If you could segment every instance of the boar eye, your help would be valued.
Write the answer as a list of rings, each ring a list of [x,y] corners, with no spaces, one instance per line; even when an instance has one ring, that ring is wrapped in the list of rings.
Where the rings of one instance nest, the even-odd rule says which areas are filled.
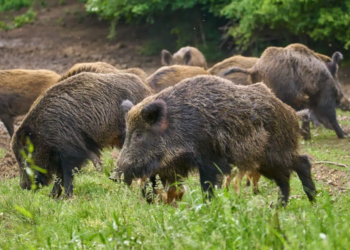
[[[136,131],[136,138],[138,139],[142,138],[142,132],[140,131]]]

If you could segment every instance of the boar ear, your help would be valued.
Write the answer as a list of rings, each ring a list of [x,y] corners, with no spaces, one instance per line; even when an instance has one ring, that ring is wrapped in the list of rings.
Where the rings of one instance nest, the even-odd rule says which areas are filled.
[[[332,56],[332,60],[331,62],[327,62],[327,66],[329,70],[333,77],[335,77],[335,76],[337,72],[337,66],[339,66],[340,62],[343,58],[343,55],[339,52],[335,52]]]
[[[191,59],[192,55],[191,54],[191,50],[188,50],[184,55],[184,60],[185,64],[188,64]]]
[[[162,65],[165,66],[170,65],[172,61],[173,58],[170,52],[166,50],[163,49],[161,53],[161,57]]]
[[[166,103],[162,100],[156,100],[146,105],[143,109],[141,113],[142,116],[145,121],[151,125],[158,124],[162,125],[163,122],[166,121],[167,109]]]
[[[332,56],[332,63],[337,64],[339,64],[342,59],[343,59],[343,55],[339,52],[335,52]]]
[[[124,100],[121,105],[122,108],[124,113],[126,113],[134,106],[132,102],[129,100]]]

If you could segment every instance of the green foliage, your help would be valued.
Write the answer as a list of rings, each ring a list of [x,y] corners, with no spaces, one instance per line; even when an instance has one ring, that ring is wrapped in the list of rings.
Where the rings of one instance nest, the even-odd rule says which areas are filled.
[[[0,13],[9,10],[18,10],[24,7],[26,7],[30,6],[33,2],[33,0],[0,0]]]
[[[236,52],[242,52],[248,50],[253,54],[257,55],[269,45],[285,46],[290,43],[298,42],[310,45],[325,53],[334,52],[334,48],[347,48],[350,44],[350,32],[348,28],[350,21],[350,0],[331,1],[327,0],[221,0],[159,0],[155,1],[135,0],[88,0],[86,5],[88,12],[96,13],[103,18],[116,21],[124,21],[128,23],[153,24],[155,29],[159,31],[159,24],[166,26],[172,22],[167,32],[174,35],[176,40],[176,49],[184,44],[209,46],[202,39],[201,33],[209,36],[206,40],[211,41],[210,48],[217,48],[223,35],[233,42],[228,47],[236,46]],[[218,33],[218,29],[228,23],[228,29],[223,30],[222,34]],[[196,27],[200,31],[193,37],[193,31]],[[201,31],[199,21],[204,17],[206,22],[201,21],[202,27]],[[210,21],[206,17],[210,15]],[[216,38],[208,38],[213,35]]]
[[[348,47],[350,38],[350,30],[347,28],[350,22],[350,0],[335,1],[319,0],[270,0],[234,0],[228,2],[220,12],[221,15],[234,21],[233,26],[229,29],[228,33],[235,38],[236,42],[242,49],[246,49],[255,43],[264,42],[274,42],[278,44],[286,44],[297,41],[305,43],[311,40],[325,43],[324,47],[333,42],[339,43],[346,48]]]
[[[17,16],[14,19],[14,27],[18,28],[19,27],[23,26],[25,24],[30,24],[34,22],[36,20],[37,12],[35,12],[30,8],[25,14]]]
[[[29,8],[27,12],[21,15],[15,16],[12,22],[6,23],[8,22],[0,22],[0,30],[9,30],[23,26],[25,24],[32,24],[36,20],[37,12],[35,12],[31,9],[33,8]]]

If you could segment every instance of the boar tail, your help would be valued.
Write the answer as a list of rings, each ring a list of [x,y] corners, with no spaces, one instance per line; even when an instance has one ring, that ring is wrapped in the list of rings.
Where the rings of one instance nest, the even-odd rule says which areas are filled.
[[[220,72],[219,75],[219,76],[224,77],[230,74],[237,73],[243,73],[248,75],[252,74],[252,70],[250,69],[245,69],[238,67],[231,67],[227,69]]]

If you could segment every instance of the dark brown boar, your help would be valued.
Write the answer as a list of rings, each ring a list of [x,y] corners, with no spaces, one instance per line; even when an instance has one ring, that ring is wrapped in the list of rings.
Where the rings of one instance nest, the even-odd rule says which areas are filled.
[[[13,70],[0,70],[0,118],[12,138],[14,130],[14,119],[18,116],[25,115],[29,111],[31,106],[38,97],[47,89],[56,83],[60,77],[59,75],[52,71],[46,70],[28,70],[17,69]]]
[[[150,87],[157,93],[170,86],[172,86],[178,83],[184,79],[192,77],[199,75],[208,75],[209,73],[202,68],[198,67],[190,66],[176,65],[172,65],[174,66],[168,66],[162,67],[159,69],[154,73],[147,78],[147,81]]]
[[[207,64],[204,56],[197,48],[188,46],[182,48],[177,52],[173,55],[168,51],[166,50],[162,50],[161,55],[162,66],[179,65],[185,65],[203,67],[201,68],[207,69]]]
[[[94,62],[90,63],[80,63],[76,64],[65,73],[60,79],[60,81],[64,80],[74,75],[76,75],[83,72],[102,73],[106,74],[111,73],[129,73],[137,75],[145,84],[146,82],[147,74],[141,69],[140,68],[118,69],[111,65],[107,63],[103,62]]]
[[[252,57],[246,57],[238,55],[226,59],[223,61],[216,64],[208,70],[208,74],[209,73],[213,75],[219,75],[222,71],[227,69],[231,67],[239,67],[245,69],[249,69],[253,67],[258,60],[260,58]],[[240,85],[250,85],[251,83],[248,78],[247,74],[243,73],[232,73],[234,74],[229,74],[225,75],[225,78],[232,81],[233,82]]]
[[[311,165],[307,156],[299,155],[299,132],[298,119],[293,109],[283,103],[262,83],[248,86],[233,85],[230,81],[214,76],[197,76],[183,81],[155,95],[148,97],[134,107],[130,101],[124,101],[122,105],[125,110],[129,110],[126,117],[126,135],[125,142],[118,159],[119,175],[124,175],[124,181],[130,185],[132,178],[153,177],[158,173],[161,178],[172,182],[178,178],[184,178],[193,170],[199,171],[201,185],[204,191],[208,191],[211,196],[213,191],[212,186],[221,185],[222,176],[230,174],[232,165],[237,166],[239,170],[255,171],[275,181],[282,191],[282,201],[286,205],[289,195],[289,181],[292,171],[296,171],[304,187],[306,194],[311,202],[314,198],[316,190],[311,177]]]
[[[257,76],[262,77],[264,83],[273,90],[277,97],[287,104],[298,110],[308,107],[315,116],[326,128],[334,130],[339,138],[344,138],[346,135],[337,122],[335,109],[342,97],[342,92],[338,85],[335,81],[331,69],[340,59],[339,52],[334,53],[332,62],[328,65],[316,54],[305,46],[300,44],[293,44],[284,48],[270,47],[264,51],[261,57],[252,69],[248,70],[234,67],[229,69],[221,74],[224,75],[234,72],[238,72],[250,74],[251,82],[256,82]]]
[[[52,179],[53,173],[58,177],[51,193],[52,197],[60,197],[62,190],[60,182],[63,181],[66,196],[72,197],[73,193],[73,169],[80,169],[87,159],[94,161],[99,159],[100,151],[104,148],[114,145],[121,149],[124,140],[125,126],[125,116],[120,105],[123,99],[132,99],[136,104],[152,93],[138,77],[132,74],[108,74],[80,73],[56,84],[45,93],[31,109],[12,139],[12,148],[20,168],[20,186],[25,189],[30,189],[31,185],[29,178],[25,170],[27,164],[20,153],[22,149],[26,150],[26,138],[29,138],[34,147],[33,158],[36,165],[48,171],[48,175],[36,171],[36,184],[48,185]]]

